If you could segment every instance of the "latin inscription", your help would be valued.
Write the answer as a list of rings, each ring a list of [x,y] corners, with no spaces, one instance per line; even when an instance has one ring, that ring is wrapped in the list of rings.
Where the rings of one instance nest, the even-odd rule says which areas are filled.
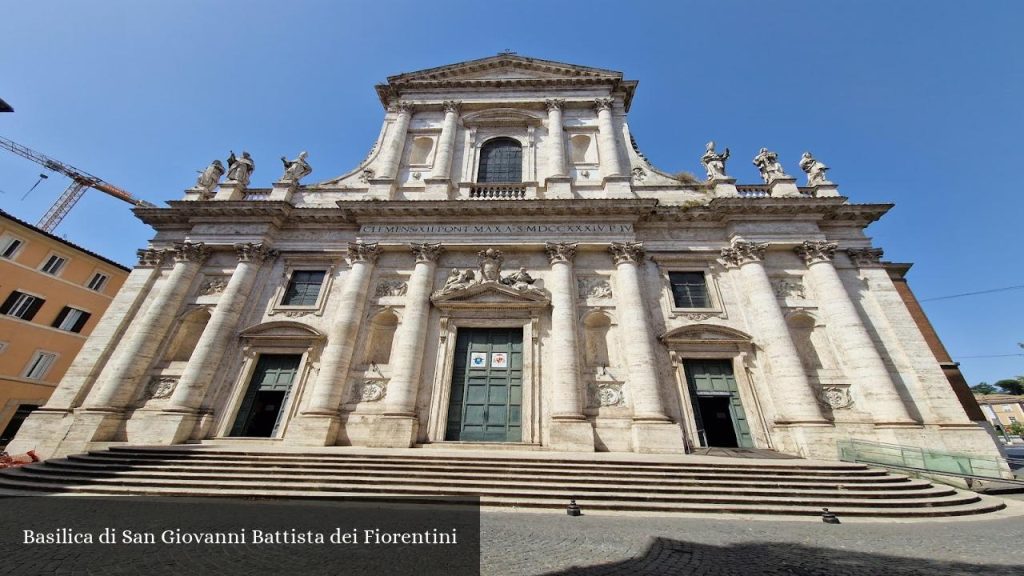
[[[365,224],[361,226],[360,234],[426,235],[483,235],[506,234],[520,235],[537,234],[634,234],[633,225],[629,223],[585,223],[581,224],[563,223],[539,223],[535,224]]]

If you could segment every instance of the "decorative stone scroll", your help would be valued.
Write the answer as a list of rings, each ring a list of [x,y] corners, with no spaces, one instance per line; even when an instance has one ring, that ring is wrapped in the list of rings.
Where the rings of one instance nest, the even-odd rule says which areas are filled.
[[[833,260],[836,249],[838,245],[836,242],[820,241],[805,241],[793,250],[809,265],[822,262],[828,262]]]
[[[833,409],[845,409],[851,407],[854,401],[850,392],[849,385],[827,385],[822,388],[820,394],[820,399],[823,404]]]
[[[726,264],[734,266],[741,266],[745,263],[763,261],[770,243],[763,243],[740,241],[735,241],[730,248],[723,248],[721,252],[722,259]]]
[[[209,248],[203,243],[186,242],[174,243],[174,257],[175,261],[180,261],[197,262],[202,263],[209,255]]]
[[[589,385],[589,403],[590,407],[612,407],[625,406],[625,396],[622,382],[596,382]]]
[[[406,295],[408,287],[406,282],[395,279],[393,280],[382,280],[377,285],[374,293],[376,297],[396,297]]]
[[[848,256],[855,265],[860,268],[873,267],[881,267],[881,259],[884,253],[883,249],[879,248],[869,248],[855,249],[851,248],[846,250]]]
[[[645,255],[645,251],[642,242],[626,242],[624,243],[612,242],[609,249],[613,257],[613,261],[615,265],[626,262],[630,262],[636,264],[642,263]]]
[[[209,277],[201,284],[199,291],[199,295],[213,295],[222,293],[226,288],[228,284],[228,278],[223,276]]]
[[[387,380],[374,379],[360,380],[352,385],[352,400],[355,402],[377,402],[382,400],[386,397],[387,391]]]
[[[150,381],[146,389],[145,396],[148,399],[162,399],[170,397],[179,381],[179,377],[153,377]]]
[[[776,297],[783,298],[791,297],[801,299],[806,299],[806,294],[805,287],[801,281],[797,279],[780,278],[773,282],[773,287]]]
[[[362,262],[367,262],[372,264],[376,263],[381,251],[377,243],[366,243],[359,241],[348,243],[348,258],[351,263]]]

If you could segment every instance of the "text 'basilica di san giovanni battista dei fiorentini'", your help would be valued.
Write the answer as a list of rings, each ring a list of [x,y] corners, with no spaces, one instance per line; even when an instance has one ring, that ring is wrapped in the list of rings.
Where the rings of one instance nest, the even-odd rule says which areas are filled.
[[[829,179],[824,164],[809,154],[791,164],[807,175],[804,187],[768,148],[753,156],[764,182],[739,186],[728,174],[729,150],[710,143],[701,158],[707,181],[679,180],[651,166],[630,135],[627,116],[637,84],[615,71],[502,55],[390,77],[377,91],[386,111],[380,135],[365,160],[347,174],[306,184],[313,169],[305,153],[284,161],[284,173],[271,189],[248,188],[256,160],[246,153],[210,164],[181,200],[134,211],[158,232],[49,402],[28,418],[10,448],[52,456],[122,443],[144,445],[265,440],[287,446],[407,447],[448,442],[537,446],[553,451],[682,452],[703,446],[765,448],[804,456],[836,458],[836,441],[853,438],[985,455],[996,453],[991,437],[969,419],[864,228],[885,214],[891,205],[851,203]]]

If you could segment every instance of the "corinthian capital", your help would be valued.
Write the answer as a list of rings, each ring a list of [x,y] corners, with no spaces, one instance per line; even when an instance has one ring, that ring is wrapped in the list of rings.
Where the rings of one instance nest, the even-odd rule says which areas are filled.
[[[595,110],[599,112],[605,110],[611,110],[614,102],[613,98],[596,98],[594,101]]]
[[[728,248],[721,249],[721,258],[728,264],[734,266],[741,266],[748,263],[763,261],[767,250],[770,244],[766,242],[762,243],[742,241],[736,241]]]
[[[415,257],[416,262],[436,262],[445,249],[440,243],[412,243],[410,246],[411,250]]]
[[[414,104],[410,102],[401,100],[396,102],[392,104],[392,110],[400,114],[411,114],[414,110]]]
[[[454,100],[449,100],[442,103],[443,111],[446,113],[459,113],[461,106],[462,102]]]
[[[806,241],[794,249],[795,251],[808,265],[823,262],[828,262],[833,260],[835,251],[838,243],[825,241]]]
[[[381,251],[377,243],[365,243],[361,241],[348,243],[348,258],[350,263],[363,262],[367,262],[371,264],[375,264]]]
[[[163,263],[169,251],[168,250],[148,248],[150,249],[140,249],[137,251],[138,261],[138,267],[145,268],[153,268],[160,267]]]
[[[882,258],[884,251],[880,248],[868,248],[856,249],[853,248],[845,250],[852,262],[859,268],[872,267],[880,267]]]
[[[613,257],[613,261],[615,265],[628,262],[637,264],[642,263],[645,253],[642,242],[628,242],[624,243],[612,242],[609,249]]]
[[[573,243],[545,243],[545,250],[551,264],[562,262],[565,263],[571,263],[575,257],[577,244]]]
[[[557,110],[562,110],[564,106],[564,99],[546,99],[545,101],[546,107],[548,111]]]
[[[177,263],[182,261],[203,263],[209,255],[209,250],[204,243],[195,243],[186,241],[174,244],[174,258]]]
[[[259,263],[269,257],[276,256],[277,251],[269,248],[263,243],[239,243],[234,245],[238,255],[239,261],[244,262],[252,262]]]

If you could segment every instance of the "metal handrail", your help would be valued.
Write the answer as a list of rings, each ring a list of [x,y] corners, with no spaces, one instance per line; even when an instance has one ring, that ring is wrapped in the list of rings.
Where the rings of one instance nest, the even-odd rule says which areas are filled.
[[[878,442],[849,439],[836,442],[840,460],[854,462],[874,464],[879,466],[913,470],[934,474],[991,480],[1018,482],[1012,471],[1011,462],[1015,464],[1021,460],[996,457],[987,457],[938,451],[917,447]]]

